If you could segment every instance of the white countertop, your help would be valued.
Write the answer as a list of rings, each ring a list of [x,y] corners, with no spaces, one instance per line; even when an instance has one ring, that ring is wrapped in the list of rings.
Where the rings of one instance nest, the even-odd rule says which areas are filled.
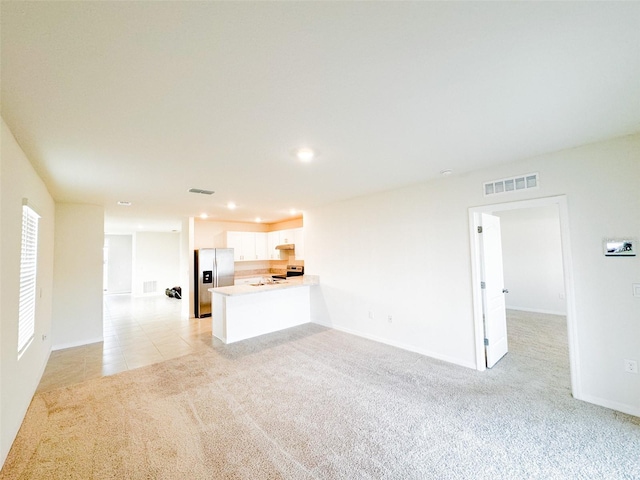
[[[268,292],[285,289],[316,285],[319,285],[319,276],[315,275],[305,275],[297,277],[290,277],[285,280],[278,281],[277,283],[266,283],[262,285],[251,285],[251,284],[227,286],[223,287],[212,288],[208,289],[211,293],[229,296],[253,294]]]

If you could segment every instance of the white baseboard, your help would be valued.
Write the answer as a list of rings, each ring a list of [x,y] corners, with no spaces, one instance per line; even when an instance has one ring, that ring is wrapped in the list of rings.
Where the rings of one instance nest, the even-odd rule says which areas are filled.
[[[640,417],[640,406],[635,406],[621,403],[589,395],[582,395],[582,397],[578,400],[580,400],[600,406],[621,412],[627,414],[635,416]]]
[[[81,341],[74,342],[57,345],[52,346],[52,351],[60,350],[70,348],[96,343],[105,341],[104,340],[103,336],[92,339],[89,339]]]
[[[477,369],[475,363],[462,361],[456,358],[446,356],[399,342],[391,341],[387,339],[348,328],[322,322],[316,321],[311,321],[314,323],[343,332],[374,341],[416,353],[439,360],[465,367],[473,369]]]
[[[528,312],[534,313],[549,314],[554,315],[565,316],[568,314],[565,312],[548,310],[540,309],[535,309],[523,307],[511,306],[506,306],[507,311],[508,310],[512,310]]]

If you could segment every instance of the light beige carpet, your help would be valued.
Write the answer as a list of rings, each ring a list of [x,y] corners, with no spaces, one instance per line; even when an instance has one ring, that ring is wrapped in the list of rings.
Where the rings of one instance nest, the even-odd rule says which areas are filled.
[[[307,325],[227,346],[220,344],[201,354],[193,354],[148,367],[36,395],[2,472],[0,479],[498,479],[640,479],[640,419],[571,399],[565,357],[555,346],[553,333],[529,351],[515,341],[511,352],[492,371],[478,372],[314,325]],[[535,335],[537,328],[521,318],[521,335]]]

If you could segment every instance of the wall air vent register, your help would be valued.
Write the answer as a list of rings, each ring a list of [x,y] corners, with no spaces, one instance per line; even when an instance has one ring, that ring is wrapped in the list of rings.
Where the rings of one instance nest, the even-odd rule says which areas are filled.
[[[529,174],[523,175],[486,182],[483,185],[484,195],[488,196],[536,188],[539,186],[538,173],[531,173]]]
[[[157,290],[157,281],[153,280],[154,281],[143,281],[143,294],[151,293],[155,293]]]
[[[187,192],[200,194],[207,195],[211,195],[215,193],[214,191],[210,190],[201,189],[197,188],[190,188]]]

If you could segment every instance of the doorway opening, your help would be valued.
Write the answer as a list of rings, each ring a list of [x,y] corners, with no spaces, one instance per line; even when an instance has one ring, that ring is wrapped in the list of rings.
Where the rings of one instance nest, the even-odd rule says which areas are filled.
[[[115,235],[109,234],[105,236],[104,251],[104,284],[103,291],[105,295],[129,293],[129,295],[132,291],[133,235]]]
[[[482,216],[517,210],[554,206],[558,213],[561,246],[562,274],[564,281],[563,301],[566,308],[567,333],[569,352],[569,363],[572,395],[576,398],[580,398],[579,360],[578,355],[577,330],[575,312],[573,272],[569,233],[568,212],[566,195],[475,207],[469,209],[469,216],[472,268],[472,281],[476,358],[476,369],[484,372],[487,368],[485,341],[485,324],[483,306],[483,297],[485,293],[482,285],[484,270],[483,262],[484,258],[483,248],[478,229],[482,224]]]

